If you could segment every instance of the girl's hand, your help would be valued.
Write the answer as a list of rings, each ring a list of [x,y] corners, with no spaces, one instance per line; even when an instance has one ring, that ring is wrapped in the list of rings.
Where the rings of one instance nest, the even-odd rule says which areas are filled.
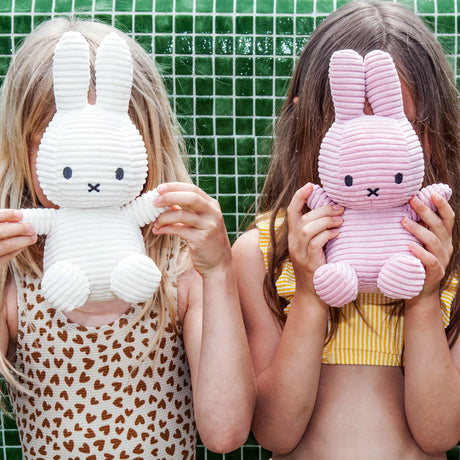
[[[296,278],[296,291],[302,287],[314,293],[313,278],[314,273],[318,267],[326,263],[325,255],[323,249],[327,242],[339,234],[338,228],[343,222],[342,214],[345,208],[337,205],[322,207],[304,214],[302,210],[308,197],[313,192],[312,184],[307,184],[295,193],[287,209],[288,233],[288,242],[290,258],[293,265]]]
[[[0,209],[0,267],[6,266],[10,260],[27,247],[35,243],[37,239],[33,226],[27,223],[20,223],[23,217],[20,211],[12,209]]]
[[[217,200],[213,199],[198,187],[190,183],[161,183],[157,188],[159,195],[154,201],[155,206],[171,208],[162,213],[155,222],[153,231],[156,235],[169,234],[178,236],[187,242],[195,269],[203,277],[215,270],[223,267],[232,263],[231,247],[228,238],[220,206]]]
[[[420,200],[414,196],[410,201],[410,205],[420,218],[422,223],[415,222],[408,218],[402,219],[402,225],[420,241],[425,246],[422,247],[415,243],[411,243],[409,248],[414,255],[421,260],[426,270],[426,276],[424,286],[418,297],[422,295],[430,295],[439,292],[439,286],[453,253],[452,233],[455,215],[451,207],[445,199],[437,193],[431,194],[431,199],[438,211],[438,215],[434,212]]]

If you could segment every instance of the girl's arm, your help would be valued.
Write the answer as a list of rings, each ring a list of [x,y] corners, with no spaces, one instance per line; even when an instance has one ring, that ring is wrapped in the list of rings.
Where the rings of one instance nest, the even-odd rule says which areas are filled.
[[[255,384],[247,339],[244,328],[234,272],[230,245],[219,204],[196,186],[184,183],[169,183],[158,186],[160,195],[155,201],[156,206],[171,207],[157,218],[154,234],[171,234],[178,235],[187,242],[192,262],[194,267],[179,278],[179,297],[184,301],[186,308],[183,324],[184,339],[191,372],[196,423],[203,443],[212,451],[227,452],[235,449],[245,442],[249,433],[255,400]]]
[[[315,293],[313,286],[313,273],[325,260],[323,248],[327,241],[339,234],[335,228],[341,224],[343,208],[326,206],[302,215],[302,208],[312,189],[311,185],[306,185],[295,194],[288,209],[289,249],[296,279],[296,290],[284,328],[277,322],[264,297],[263,286],[265,268],[262,254],[259,248],[259,234],[257,229],[247,232],[235,243],[233,250],[240,295],[257,381],[257,399],[252,428],[259,443],[264,447],[278,453],[286,453],[293,450],[304,434],[315,404],[320,375],[322,354],[327,326],[328,308]]]
[[[455,446],[460,439],[460,341],[449,351],[442,319],[439,292],[440,283],[453,252],[452,241],[452,231],[454,223],[454,213],[445,198],[435,192],[430,199],[438,210],[439,216],[419,200],[411,200],[411,205],[425,225],[418,224],[408,219],[403,219],[403,225],[424,244],[424,248],[412,243],[410,249],[422,262],[426,269],[426,279],[422,291],[416,298],[406,301],[405,322],[405,400],[406,414],[410,429],[416,441],[423,450],[429,453],[437,453],[444,452]]]

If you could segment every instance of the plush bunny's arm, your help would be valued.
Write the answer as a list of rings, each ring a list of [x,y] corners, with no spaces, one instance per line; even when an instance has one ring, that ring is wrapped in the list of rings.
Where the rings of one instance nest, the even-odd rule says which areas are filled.
[[[143,227],[149,223],[154,222],[159,215],[167,209],[154,206],[153,201],[158,195],[157,189],[155,189],[143,194],[122,208],[123,212],[127,214],[131,220],[137,223],[139,227]]]
[[[22,222],[24,222],[32,224],[34,228],[37,235],[48,235],[53,228],[57,218],[57,209],[39,208],[35,208],[33,209],[21,209],[23,216]]]
[[[313,190],[309,197],[307,198],[306,203],[308,207],[312,210],[321,207],[334,204],[334,203],[328,196],[322,187],[316,184],[313,184]]]

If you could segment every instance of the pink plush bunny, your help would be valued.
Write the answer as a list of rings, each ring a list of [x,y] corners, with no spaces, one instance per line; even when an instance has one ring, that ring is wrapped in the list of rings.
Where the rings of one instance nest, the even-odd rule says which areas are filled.
[[[390,298],[409,299],[417,295],[423,287],[425,276],[424,266],[409,250],[409,241],[421,243],[401,225],[403,216],[418,220],[408,201],[415,195],[434,211],[430,193],[436,192],[449,199],[452,191],[446,184],[435,184],[421,189],[424,172],[424,160],[422,148],[418,137],[404,113],[400,82],[392,58],[388,53],[378,50],[372,51],[363,58],[354,50],[342,50],[334,53],[330,61],[329,76],[335,111],[335,120],[323,139],[320,150],[318,170],[322,186],[316,185],[306,204],[312,209],[335,203],[345,207],[339,235],[328,243],[325,250],[327,263],[316,270],[313,283],[319,296],[329,305],[339,307],[353,301],[359,292],[381,292]],[[366,95],[375,115],[363,114]]]

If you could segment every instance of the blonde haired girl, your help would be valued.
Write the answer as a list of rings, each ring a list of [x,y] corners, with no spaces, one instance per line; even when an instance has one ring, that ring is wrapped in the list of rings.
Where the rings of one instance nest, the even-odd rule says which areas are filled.
[[[248,435],[255,395],[250,356],[242,322],[232,265],[231,250],[218,203],[192,184],[183,161],[184,148],[162,81],[151,59],[138,44],[112,27],[103,24],[62,19],[45,22],[27,37],[12,62],[4,82],[0,99],[1,120],[0,127],[0,262],[1,270],[0,368],[7,381],[25,458],[72,458],[84,454],[91,458],[195,458],[196,426],[204,443],[212,450],[225,452],[236,448],[243,443]],[[18,209],[38,206],[52,207],[38,184],[35,162],[40,139],[55,111],[52,77],[52,64],[54,49],[61,36],[68,30],[80,32],[89,43],[92,80],[88,96],[90,104],[95,98],[94,58],[96,50],[104,37],[115,30],[127,41],[132,55],[134,71],[129,113],[144,139],[148,155],[149,172],[144,191],[158,187],[157,206],[170,208],[155,221],[143,229],[146,250],[159,267],[163,276],[159,290],[143,307],[128,304],[120,299],[102,302],[88,302],[82,307],[65,314],[50,307],[40,294],[40,279],[42,275],[43,238],[37,238],[29,224],[21,222],[22,216]]]
[[[323,21],[310,38],[296,66],[286,100],[278,119],[270,169],[261,198],[261,205],[255,225],[234,244],[234,254],[241,299],[256,375],[258,393],[253,426],[254,435],[264,447],[274,451],[273,459],[412,459],[445,458],[445,452],[460,440],[460,301],[457,290],[459,271],[460,142],[458,97],[451,68],[441,48],[421,19],[401,5],[381,1],[359,2],[348,2]],[[416,200],[411,200],[412,207],[421,219],[421,224],[407,219],[401,223],[425,245],[413,251],[426,268],[426,280],[420,295],[405,302],[397,302],[376,294],[359,296],[357,302],[332,310],[315,293],[312,279],[314,271],[325,262],[323,246],[340,232],[342,207],[325,206],[310,212],[304,204],[312,189],[306,182],[318,183],[318,155],[320,143],[335,117],[328,81],[328,67],[331,54],[338,49],[352,49],[363,55],[377,48],[389,52],[395,62],[400,77],[405,112],[422,142],[425,153],[425,185],[444,181],[454,190],[450,204],[434,193],[432,200],[439,210],[438,215]],[[371,114],[369,105],[364,113]]]

